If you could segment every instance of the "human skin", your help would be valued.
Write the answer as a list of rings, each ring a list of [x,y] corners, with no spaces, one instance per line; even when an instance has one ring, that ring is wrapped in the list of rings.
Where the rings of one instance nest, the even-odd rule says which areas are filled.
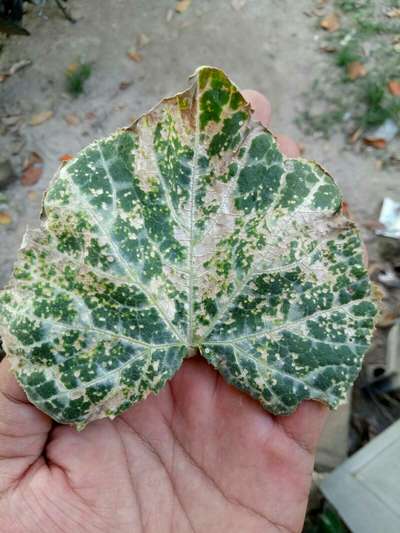
[[[301,532],[308,499],[316,447],[327,413],[327,408],[318,402],[304,401],[291,416],[274,416],[265,411],[257,402],[231,386],[203,359],[196,356],[185,361],[176,375],[157,396],[152,395],[112,421],[105,419],[93,422],[80,433],[71,427],[57,424],[29,403],[10,371],[7,359],[0,364],[0,532],[5,533],[235,533]],[[248,90],[243,93],[252,105],[255,118],[268,126],[271,114],[270,104],[260,93]],[[299,154],[297,145],[288,136],[276,135],[281,150],[292,158]]]

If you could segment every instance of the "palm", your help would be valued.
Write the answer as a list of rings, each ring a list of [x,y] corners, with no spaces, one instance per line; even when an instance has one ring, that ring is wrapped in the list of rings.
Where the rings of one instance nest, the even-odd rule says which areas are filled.
[[[67,426],[57,426],[51,431],[43,452],[4,494],[0,507],[1,516],[6,516],[9,533],[74,531],[83,532],[156,532],[233,532],[300,531],[304,516],[313,464],[313,449],[323,417],[324,408],[312,402],[307,402],[291,417],[271,417],[255,402],[226,384],[204,360],[196,358],[186,362],[173,380],[158,396],[152,396],[112,422],[104,420],[93,423],[80,433]]]

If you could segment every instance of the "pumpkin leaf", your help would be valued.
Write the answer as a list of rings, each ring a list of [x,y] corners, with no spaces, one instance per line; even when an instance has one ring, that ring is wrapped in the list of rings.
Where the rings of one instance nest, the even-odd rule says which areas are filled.
[[[342,400],[359,370],[362,357],[370,341],[376,309],[363,259],[363,251],[356,225],[341,213],[342,196],[331,177],[317,163],[283,157],[271,133],[252,120],[250,108],[235,85],[218,68],[202,67],[195,72],[190,89],[165,99],[131,126],[88,146],[60,168],[44,199],[42,228],[26,233],[12,280],[0,297],[0,334],[17,378],[34,404],[58,421],[84,427],[87,422],[105,416],[114,417],[151,392],[155,393],[175,374],[185,358],[197,350],[232,384],[248,393],[274,414],[290,414],[303,399],[314,398],[334,407]]]

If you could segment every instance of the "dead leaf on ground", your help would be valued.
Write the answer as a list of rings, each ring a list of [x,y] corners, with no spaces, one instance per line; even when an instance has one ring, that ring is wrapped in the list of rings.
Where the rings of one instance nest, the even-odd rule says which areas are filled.
[[[191,0],[180,0],[176,3],[175,10],[178,13],[184,13],[189,7],[191,3]]]
[[[86,112],[85,117],[86,119],[90,121],[94,121],[97,117],[96,118],[96,113],[92,111],[88,111],[90,112]]]
[[[64,116],[64,118],[65,122],[69,125],[74,126],[76,126],[80,124],[80,119],[76,114],[70,113]]]
[[[391,8],[393,9],[388,9],[385,13],[386,16],[390,18],[400,18],[400,8]]]
[[[66,153],[59,156],[58,159],[61,162],[65,162],[69,161],[73,159],[73,156],[70,154]]]
[[[364,144],[368,145],[377,149],[383,149],[385,148],[387,143],[386,142],[384,139],[376,139],[364,138],[363,140]]]
[[[349,143],[352,144],[356,143],[360,138],[365,128],[361,127],[357,129],[349,136]]]
[[[388,83],[388,89],[390,93],[394,96],[400,96],[400,80],[390,80]]]
[[[348,64],[346,69],[348,78],[353,81],[361,77],[363,77],[367,75],[367,70],[364,64],[357,61],[354,61]]]
[[[237,11],[241,10],[245,5],[247,2],[247,0],[231,0],[231,4],[234,10]]]
[[[36,126],[41,124],[49,120],[53,115],[53,111],[48,110],[50,111],[43,111],[33,115],[31,118],[30,123],[31,126]]]
[[[137,51],[135,49],[131,49],[133,50],[128,51],[128,58],[137,63],[141,62],[143,58],[141,54]]]
[[[22,174],[20,180],[23,186],[30,186],[36,184],[39,180],[42,175],[44,166],[43,160],[41,156],[36,152],[32,152],[28,160],[24,166]]]
[[[333,32],[337,31],[340,27],[340,21],[339,16],[335,13],[333,12],[328,15],[321,20],[320,25],[324,30],[329,32]]]
[[[327,53],[333,53],[337,51],[337,47],[336,47],[332,45],[323,45],[320,47],[320,51]]]
[[[0,225],[9,225],[12,221],[12,219],[9,213],[3,211],[1,212],[0,213]]]
[[[142,32],[142,33],[139,34],[137,38],[137,48],[140,49],[141,49],[148,45],[151,41],[150,37],[146,34]]]
[[[72,74],[78,69],[79,65],[80,64],[75,62],[68,65],[66,69],[66,73],[71,74]]]

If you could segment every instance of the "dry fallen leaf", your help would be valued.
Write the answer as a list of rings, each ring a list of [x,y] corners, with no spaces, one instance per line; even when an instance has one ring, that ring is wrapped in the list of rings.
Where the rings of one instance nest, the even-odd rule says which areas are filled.
[[[337,47],[330,45],[322,45],[320,48],[321,51],[327,53],[333,53],[337,51]]]
[[[357,61],[354,61],[348,64],[346,69],[348,77],[351,80],[355,80],[361,77],[363,77],[367,75],[367,70],[364,64],[361,63]]]
[[[94,121],[97,117],[96,118],[96,113],[92,111],[88,111],[90,112],[86,112],[85,117],[86,119],[90,121]]]
[[[59,156],[58,159],[61,162],[66,162],[73,159],[73,156],[67,153],[66,153]]]
[[[10,214],[6,212],[0,212],[0,225],[9,225],[12,221]]]
[[[340,27],[340,20],[337,14],[335,13],[331,13],[322,19],[320,23],[321,28],[329,32],[333,32],[337,31]]]
[[[386,13],[385,13],[387,17],[392,18],[399,18],[400,16],[400,8],[394,8],[387,10]]]
[[[128,52],[128,57],[133,61],[138,63],[142,61],[142,55],[138,52],[135,50],[133,49]]]
[[[149,36],[148,35],[144,33],[140,33],[137,38],[137,47],[138,49],[142,49],[143,48],[149,44],[151,40]]]
[[[349,143],[352,144],[356,143],[358,141],[362,134],[364,130],[363,127],[361,127],[357,129],[350,135],[349,139]]]
[[[32,152],[28,160],[24,166],[23,172],[20,179],[22,185],[26,186],[30,186],[36,184],[42,175],[44,166],[42,157],[36,152]]]
[[[70,74],[74,73],[78,68],[79,67],[79,63],[72,63],[68,65],[66,69],[66,72]]]
[[[72,113],[65,115],[64,119],[67,124],[73,126],[75,126],[79,124],[80,122],[80,118],[75,114]]]
[[[388,83],[388,88],[391,94],[395,96],[400,96],[400,80],[390,80]]]
[[[41,124],[49,120],[53,115],[53,111],[43,111],[33,115],[31,118],[30,125],[32,126],[36,126]]]
[[[385,148],[387,143],[386,142],[384,139],[376,139],[364,138],[363,141],[366,145],[371,146],[377,149],[383,149]]]
[[[231,0],[231,4],[234,10],[238,11],[242,9],[245,5],[247,2],[247,0]]]
[[[179,0],[176,5],[175,7],[175,11],[178,13],[184,13],[189,7],[191,3],[191,0]]]

